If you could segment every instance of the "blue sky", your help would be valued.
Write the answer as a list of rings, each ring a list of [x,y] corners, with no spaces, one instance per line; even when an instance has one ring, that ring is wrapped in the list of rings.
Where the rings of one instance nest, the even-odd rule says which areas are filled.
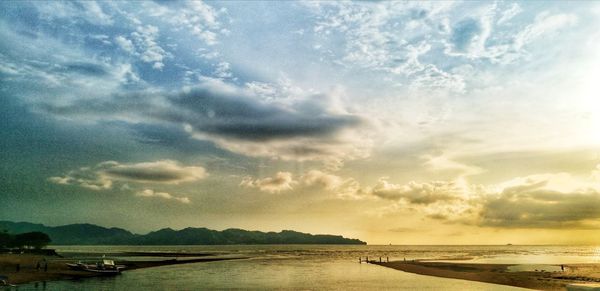
[[[535,233],[527,243],[555,241],[560,233],[585,233],[599,224],[598,209],[588,206],[600,201],[598,165],[600,126],[597,76],[600,68],[600,6],[593,2],[377,2],[241,1],[50,2],[6,1],[0,3],[0,49],[2,166],[0,219],[21,220],[53,224],[85,222],[124,227],[141,232],[162,227],[205,226],[215,228],[239,227],[265,230],[294,229],[311,232],[343,233],[377,243],[431,243],[449,239],[456,244],[474,240],[520,239],[523,233]]]

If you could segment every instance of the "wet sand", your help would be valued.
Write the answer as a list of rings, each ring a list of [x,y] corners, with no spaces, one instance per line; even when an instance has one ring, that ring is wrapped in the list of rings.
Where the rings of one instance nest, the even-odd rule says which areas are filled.
[[[552,272],[546,271],[509,271],[509,267],[515,264],[487,264],[465,263],[435,262],[411,261],[397,261],[395,262],[372,262],[375,264],[411,273],[448,278],[460,279],[505,285],[541,290],[565,290],[567,284],[582,283],[595,283],[600,282],[600,264],[575,264],[565,265],[565,271]]]
[[[102,276],[98,274],[82,271],[72,270],[67,267],[66,263],[72,263],[77,261],[75,260],[62,258],[54,256],[46,256],[27,254],[0,254],[0,275],[7,276],[10,284],[20,284],[32,282],[73,279]],[[207,257],[208,258],[180,259],[173,259],[154,261],[116,261],[116,264],[128,266],[124,271],[169,265],[216,261],[238,259],[240,258],[229,258]],[[44,271],[43,258],[48,262],[48,270]],[[36,267],[38,262],[42,262],[39,271]],[[19,264],[20,270],[16,271]]]

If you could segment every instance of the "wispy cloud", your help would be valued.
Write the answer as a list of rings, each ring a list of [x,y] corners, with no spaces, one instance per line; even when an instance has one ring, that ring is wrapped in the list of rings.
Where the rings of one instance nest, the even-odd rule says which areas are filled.
[[[69,171],[66,175],[53,177],[48,180],[56,184],[71,185],[76,185],[94,190],[100,190],[111,189],[114,182],[156,183],[165,184],[176,184],[201,180],[208,175],[206,171],[203,167],[195,166],[182,166],[178,162],[171,160],[161,160],[153,162],[133,163],[121,163],[114,161],[108,161],[100,163],[92,167],[83,167],[76,170]]]
[[[181,203],[188,204],[192,201],[187,197],[180,197],[174,196],[169,193],[165,192],[157,192],[151,189],[146,189],[138,192],[137,191],[136,196],[148,198],[159,198],[163,199],[176,201]]]
[[[255,188],[265,192],[277,193],[281,192],[294,190],[299,191],[309,191],[313,190],[320,191],[326,191],[335,195],[335,197],[342,199],[362,199],[364,196],[359,182],[352,178],[345,178],[325,171],[312,169],[295,178],[293,174],[289,172],[277,172],[274,177],[258,178],[254,178],[247,176],[242,179],[240,186],[248,188]]]
[[[252,177],[244,177],[240,184],[240,186],[248,188],[256,188],[262,191],[273,193],[278,193],[284,191],[292,190],[294,184],[296,184],[292,177],[292,173],[288,172],[277,172],[274,177],[269,177],[261,179],[252,179]]]
[[[437,181],[422,183],[414,182],[414,181],[404,185],[398,185],[390,183],[383,177],[371,190],[371,194],[384,199],[395,200],[403,200],[413,204],[424,204],[424,205],[441,202],[447,202],[455,200],[460,200],[463,195],[463,189],[458,185],[453,182]]]
[[[137,46],[140,50],[139,54],[142,61],[149,63],[153,63],[153,68],[161,70],[164,66],[163,59],[168,56],[167,52],[157,43],[157,39],[159,35],[159,30],[156,26],[148,25],[146,26],[139,26],[136,31],[131,34]],[[121,43],[118,44],[122,45]]]

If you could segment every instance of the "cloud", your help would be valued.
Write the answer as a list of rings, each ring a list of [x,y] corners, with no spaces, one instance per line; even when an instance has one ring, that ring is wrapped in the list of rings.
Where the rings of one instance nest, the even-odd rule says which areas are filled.
[[[184,182],[190,182],[202,179],[207,176],[206,170],[202,167],[192,166],[181,166],[178,162],[171,160],[159,160],[161,161],[130,164],[120,164],[116,162],[107,162],[101,163],[102,173],[111,178],[119,180],[126,180],[136,182],[146,182],[163,183],[176,184]]]
[[[499,193],[486,196],[481,200],[482,206],[479,214],[480,224],[484,226],[511,228],[561,228],[565,227],[576,228],[581,228],[587,225],[599,227],[594,221],[600,218],[600,190],[592,188],[581,188],[568,191],[559,191],[552,188],[553,177],[548,175],[545,179],[534,177],[524,178],[522,183],[504,189]]]
[[[310,170],[302,176],[301,180],[305,184],[309,186],[317,186],[329,190],[333,190],[340,187],[345,181],[339,176],[331,174],[318,170]]]
[[[435,5],[423,2],[414,2],[400,3],[396,2],[360,3],[345,3],[332,2],[321,5],[317,5],[312,9],[318,20],[314,28],[316,35],[324,39],[325,46],[319,45],[317,49],[329,54],[333,51],[342,55],[341,59],[333,61],[351,68],[356,67],[387,73],[387,77],[407,83],[411,89],[463,91],[465,85],[463,79],[445,70],[442,66],[429,61],[437,46],[436,42],[431,41],[433,37],[440,38],[446,33],[439,29],[447,20],[446,15],[453,4]]]
[[[152,198],[152,197],[165,199],[167,200],[171,200],[179,202],[186,204],[188,204],[192,201],[187,197],[178,197],[174,196],[169,193],[165,192],[155,192],[154,190],[150,189],[146,189],[138,192],[137,191],[136,196],[143,197]]]
[[[105,26],[111,25],[115,22],[110,14],[104,11],[108,6],[103,7],[98,2],[92,1],[82,1],[64,2],[58,1],[60,2],[46,2],[36,3],[35,7],[40,14],[41,19],[55,20],[58,19],[73,21],[75,19],[87,22],[94,25]]]
[[[173,48],[162,56],[172,58],[171,52],[176,53],[181,52],[176,48],[181,47],[189,48],[191,53],[195,57],[188,63],[194,63],[197,61],[196,57],[200,57],[206,60],[214,59],[220,56],[221,52],[213,47],[220,43],[220,38],[224,35],[228,35],[229,31],[226,24],[231,23],[228,14],[227,9],[223,7],[217,9],[210,4],[203,1],[149,1],[139,5],[134,5],[134,11],[128,10],[126,14],[133,24],[139,27],[143,27],[142,23],[151,23],[169,35],[165,38],[170,41],[166,46]],[[153,68],[160,70],[164,67],[164,62],[154,62]],[[213,65],[223,64],[228,62],[220,61]],[[160,53],[159,49],[155,49],[153,53]],[[220,71],[225,74],[229,71]],[[161,50],[165,47],[161,45]]]
[[[58,176],[49,178],[50,182],[63,185],[75,185],[94,190],[104,190],[111,189],[114,182],[156,183],[165,184],[176,184],[201,180],[208,175],[206,171],[203,167],[193,166],[182,166],[178,162],[171,160],[160,160],[155,162],[133,163],[121,163],[113,161],[108,161],[100,163],[92,167],[83,167],[76,170],[69,171],[65,176]]]
[[[534,23],[531,24],[526,27],[515,36],[514,43],[514,48],[519,49],[543,35],[557,30],[564,27],[575,25],[578,19],[576,15],[570,14],[551,14],[548,12],[542,12],[536,16]]]
[[[596,182],[578,179],[566,173],[542,174],[519,177],[500,183],[486,186],[462,183],[454,181],[412,182],[404,185],[392,184],[383,178],[370,190],[369,194],[387,200],[408,204],[409,208],[429,218],[451,223],[457,223],[487,227],[510,228],[595,228],[600,227],[598,220],[600,216],[600,191]],[[406,209],[406,207],[396,206],[388,209]]]
[[[307,187],[315,187],[327,190],[334,193],[341,198],[358,199],[362,198],[362,190],[359,182],[352,178],[344,178],[340,176],[318,170],[310,170],[300,177],[300,182]]]
[[[236,153],[252,156],[265,156],[288,160],[322,160],[327,161],[354,158],[367,155],[370,139],[365,135],[366,118],[334,107],[335,95],[314,95],[292,100],[279,99],[274,101],[266,101],[251,95],[245,90],[218,82],[214,86],[207,84],[170,98],[171,102],[180,109],[174,114],[168,113],[160,117],[168,121],[184,123],[194,138],[211,140],[220,147]]]
[[[521,7],[518,3],[512,3],[512,4],[509,9],[507,9],[503,11],[500,17],[497,21],[496,23],[499,25],[505,24],[506,23],[512,19],[517,15],[523,11]]]
[[[111,189],[113,185],[113,181],[103,176],[98,175],[91,169],[87,167],[84,167],[77,170],[70,171],[64,176],[60,176],[50,177],[48,180],[53,183],[60,185],[77,185],[84,188],[97,191]]]
[[[26,27],[15,30],[9,29],[6,25],[7,29],[0,29],[0,38],[7,40],[0,54],[0,72],[4,81],[12,84],[10,95],[29,105],[32,111],[39,111],[36,107],[42,101],[52,103],[68,103],[72,100],[94,98],[107,95],[111,92],[123,91],[143,84],[132,65],[119,58],[110,58],[96,51],[90,52],[68,43],[62,38],[45,33],[43,29],[36,30]],[[81,36],[81,38],[73,41],[85,43],[93,40],[93,46],[98,47],[98,41],[87,36]],[[35,31],[34,36],[28,36],[20,30]]]
[[[488,39],[492,36],[493,22],[498,4],[494,3],[480,8],[473,12],[474,16],[461,19],[452,25],[449,39],[447,41],[447,46],[445,50],[445,54],[456,56],[463,56],[472,59],[487,57],[487,45]]]
[[[380,178],[378,182],[371,190],[370,194],[388,200],[405,201],[411,204],[418,204],[427,205],[440,202],[449,202],[462,199],[463,193],[463,188],[453,182],[437,181],[422,183],[412,181],[407,184],[401,185],[391,183],[385,178]]]
[[[153,63],[153,68],[158,70],[162,69],[164,65],[163,61],[168,54],[158,43],[157,40],[159,36],[159,31],[158,27],[151,25],[144,26],[138,26],[135,32],[131,33],[133,40],[140,51],[140,59],[145,62],[149,63]]]
[[[162,19],[169,23],[177,30],[185,29],[186,34],[191,34],[206,44],[212,46],[217,44],[219,34],[225,34],[229,32],[222,28],[221,22],[223,17],[227,15],[227,10],[224,8],[217,10],[210,5],[202,1],[176,1],[165,1],[157,3],[159,8],[155,7],[151,9],[151,15]]]
[[[472,59],[487,59],[494,63],[511,63],[526,55],[524,48],[538,39],[543,35],[556,31],[561,28],[577,24],[577,17],[572,14],[552,14],[548,12],[539,13],[531,23],[525,26],[516,26],[511,28],[511,33],[496,31],[502,29],[494,26],[494,19],[498,19],[495,23],[499,26],[508,21],[523,10],[516,3],[507,9],[502,10],[498,8],[498,3],[490,4],[486,9],[479,9],[475,16],[465,18],[455,23],[452,27],[451,37],[446,42],[445,53],[452,56],[460,56]]]
[[[189,91],[169,98],[173,104],[179,106],[183,113],[189,113],[189,116],[164,116],[168,119],[184,119],[192,127],[193,131],[236,139],[254,141],[265,141],[297,137],[328,136],[343,128],[356,126],[360,124],[361,120],[358,116],[350,114],[338,114],[328,112],[327,104],[318,104],[330,96],[311,96],[301,101],[290,104],[281,104],[265,102],[252,97],[237,88],[220,83],[224,87],[218,88],[210,86],[200,86]]]
[[[118,46],[125,51],[129,53],[133,53],[135,52],[135,48],[133,42],[125,37],[121,35],[115,37],[115,41]]]
[[[434,65],[428,64],[417,74],[414,77],[410,85],[411,89],[440,90],[449,90],[455,92],[463,92],[466,86],[464,78],[460,75],[447,72],[440,69]]]
[[[250,188],[256,188],[262,191],[274,193],[278,192],[294,190],[300,191],[323,190],[335,194],[338,198],[347,199],[360,199],[364,197],[359,183],[354,178],[345,178],[319,170],[309,170],[295,180],[291,172],[279,172],[273,177],[269,177],[261,179],[254,179],[249,176],[244,177],[239,186]]]
[[[471,18],[466,18],[455,25],[452,30],[452,34],[450,40],[452,44],[453,49],[458,52],[466,52],[470,50],[474,46],[481,45],[485,42],[485,38],[482,34],[483,30],[483,25],[479,20]]]
[[[594,170],[593,170],[591,174],[591,178],[593,181],[597,181],[600,182],[600,164],[598,164]]]
[[[226,62],[219,62],[215,67],[214,76],[221,79],[230,78],[233,76],[233,75],[230,68],[230,63]]]
[[[102,65],[96,63],[84,62],[73,62],[69,63],[65,63],[64,65],[56,65],[55,71],[61,71],[73,74],[78,74],[99,77],[107,75],[109,73],[107,69]]]
[[[425,155],[420,157],[426,161],[422,165],[427,169],[434,172],[450,172],[455,174],[460,177],[463,177],[480,174],[484,170],[478,167],[461,163],[454,160],[447,156],[442,154],[443,155],[432,156],[434,155]]]
[[[154,92],[140,92],[115,95],[110,98],[84,99],[74,101],[70,104],[41,104],[40,109],[55,115],[88,120],[121,121],[133,123],[161,123],[167,125],[178,125],[186,130],[191,137],[212,142],[218,146],[229,151],[250,156],[263,156],[287,160],[319,160],[332,163],[347,159],[367,156],[371,146],[373,128],[368,127],[367,118],[345,110],[334,94],[320,94],[290,99],[282,97],[275,100],[265,100],[255,95],[248,89],[231,85],[215,79],[205,79],[203,83],[193,88],[187,88],[178,93]]]
[[[405,233],[413,233],[422,231],[424,230],[419,228],[401,227],[397,227],[395,228],[391,228],[386,230],[390,232]]]
[[[240,184],[240,186],[247,188],[255,188],[265,192],[274,193],[278,193],[284,191],[292,190],[295,183],[297,182],[293,180],[292,173],[288,172],[277,172],[274,177],[269,177],[261,179],[254,179],[248,176],[244,177]]]
[[[110,25],[114,23],[112,17],[104,12],[103,8],[97,2],[93,1],[82,1],[77,3],[84,8],[86,18],[91,22],[95,24],[106,25]]]

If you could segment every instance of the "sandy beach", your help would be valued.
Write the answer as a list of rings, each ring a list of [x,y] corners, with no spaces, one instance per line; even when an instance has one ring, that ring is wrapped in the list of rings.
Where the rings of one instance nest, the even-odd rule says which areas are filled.
[[[76,262],[76,260],[63,258],[55,256],[45,256],[29,254],[0,254],[0,275],[7,276],[9,284],[20,284],[34,282],[57,280],[65,280],[98,276],[98,274],[74,270],[69,269],[66,264]],[[237,259],[235,258],[221,258],[209,257],[205,258],[181,258],[152,261],[117,261],[117,263],[127,266],[126,271],[144,268],[163,266],[168,265],[193,263]],[[43,261],[45,259],[48,265],[47,271],[45,271]],[[37,268],[37,262],[42,262],[39,271]]]
[[[411,273],[448,278],[460,279],[506,285],[541,290],[564,290],[568,284],[585,283],[595,283],[600,282],[600,264],[576,264],[564,265],[566,271],[544,271],[540,270],[513,271],[509,268],[515,264],[487,264],[465,263],[435,262],[411,261],[395,261],[393,262],[372,262],[375,264]],[[557,269],[557,265],[547,265],[547,270]]]

